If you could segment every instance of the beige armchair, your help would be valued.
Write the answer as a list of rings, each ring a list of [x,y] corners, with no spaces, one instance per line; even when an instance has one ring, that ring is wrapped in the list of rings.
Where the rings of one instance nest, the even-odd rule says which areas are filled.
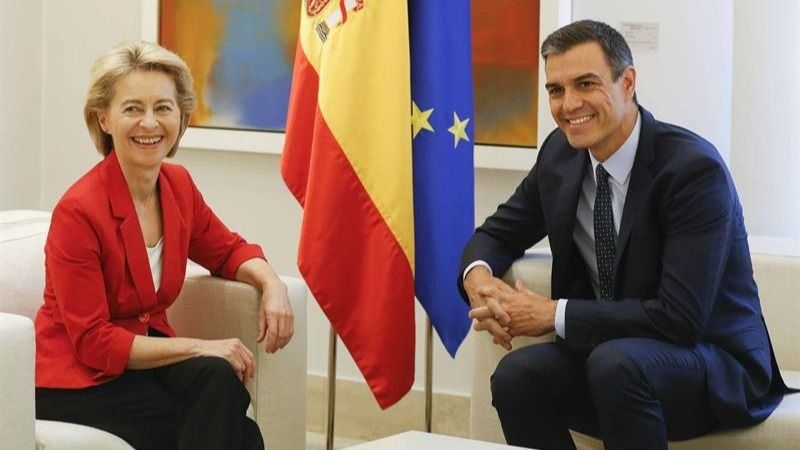
[[[0,441],[5,449],[84,450],[131,450],[130,446],[115,436],[97,429],[67,423],[35,420],[34,383],[34,335],[32,318],[41,303],[44,283],[43,249],[51,215],[38,211],[1,211],[0,216],[0,381]],[[306,288],[301,279],[282,277],[287,286],[296,318],[294,336],[290,344],[276,354],[268,355],[256,342],[259,297],[257,290],[246,284],[211,277],[200,266],[190,265],[184,287],[179,298],[168,312],[170,320],[179,335],[209,339],[239,337],[257,356],[256,376],[247,386],[252,398],[251,415],[260,425],[267,449],[303,450],[305,446],[306,373]]]
[[[754,275],[758,285],[763,311],[782,374],[787,384],[794,387],[800,387],[800,329],[796,324],[800,311],[797,295],[800,290],[800,258],[783,257],[753,254]],[[768,450],[797,450],[800,440],[800,393],[786,396],[780,405],[765,422],[750,428],[719,432],[691,440],[670,443],[669,450]],[[487,333],[476,335],[470,419],[470,435],[474,439],[496,442],[504,442],[500,424],[491,402],[489,379],[499,361],[506,352],[500,347],[493,344]],[[551,260],[549,253],[540,250],[530,252],[514,263],[503,279],[511,284],[516,280],[521,280],[532,290],[549,295],[551,291],[550,286]],[[588,436],[573,432],[573,436],[579,450],[603,450],[603,445],[601,441]],[[514,348],[554,339],[551,335],[540,338],[518,338],[514,340]]]

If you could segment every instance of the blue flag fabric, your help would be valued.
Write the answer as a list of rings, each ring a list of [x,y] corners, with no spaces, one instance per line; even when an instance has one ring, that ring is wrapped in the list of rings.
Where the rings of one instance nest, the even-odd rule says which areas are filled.
[[[474,231],[473,96],[471,53],[470,0],[410,0],[408,4],[411,59],[414,212],[415,216],[415,288],[417,297],[431,319],[432,324],[447,350],[453,357],[470,328],[469,309],[459,295],[456,284],[462,250]]]

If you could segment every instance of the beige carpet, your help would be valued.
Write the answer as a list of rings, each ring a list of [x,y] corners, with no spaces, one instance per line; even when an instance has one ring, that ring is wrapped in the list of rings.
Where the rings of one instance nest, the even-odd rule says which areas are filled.
[[[310,432],[306,432],[306,450],[326,450],[326,438],[325,434]],[[339,450],[365,442],[366,441],[336,436],[334,440],[334,449]]]

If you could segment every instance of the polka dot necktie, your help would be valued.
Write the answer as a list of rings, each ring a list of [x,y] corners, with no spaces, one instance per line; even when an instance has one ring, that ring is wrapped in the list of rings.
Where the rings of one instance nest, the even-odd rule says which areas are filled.
[[[615,245],[614,220],[608,179],[609,175],[602,165],[597,165],[596,174],[597,187],[593,214],[595,246],[601,296],[602,300],[613,300]]]

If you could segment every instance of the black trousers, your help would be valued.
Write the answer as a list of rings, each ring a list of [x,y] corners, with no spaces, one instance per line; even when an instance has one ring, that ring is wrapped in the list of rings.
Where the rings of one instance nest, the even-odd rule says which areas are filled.
[[[706,365],[697,350],[653,339],[639,338],[627,338],[603,342],[588,353],[574,353],[557,344],[530,345],[511,352],[501,360],[491,380],[493,404],[498,413],[508,444],[545,450],[576,449],[569,432],[570,428],[602,439],[606,450],[666,450],[668,440],[681,440],[705,434],[717,426],[710,409],[706,383]]]
[[[36,415],[38,419],[61,421],[86,425],[104,430],[120,437],[138,450],[264,450],[264,443],[257,424],[245,416],[250,400],[249,394],[226,359],[214,357],[197,357],[174,364],[149,370],[130,370],[111,382],[82,389],[36,389]]]

